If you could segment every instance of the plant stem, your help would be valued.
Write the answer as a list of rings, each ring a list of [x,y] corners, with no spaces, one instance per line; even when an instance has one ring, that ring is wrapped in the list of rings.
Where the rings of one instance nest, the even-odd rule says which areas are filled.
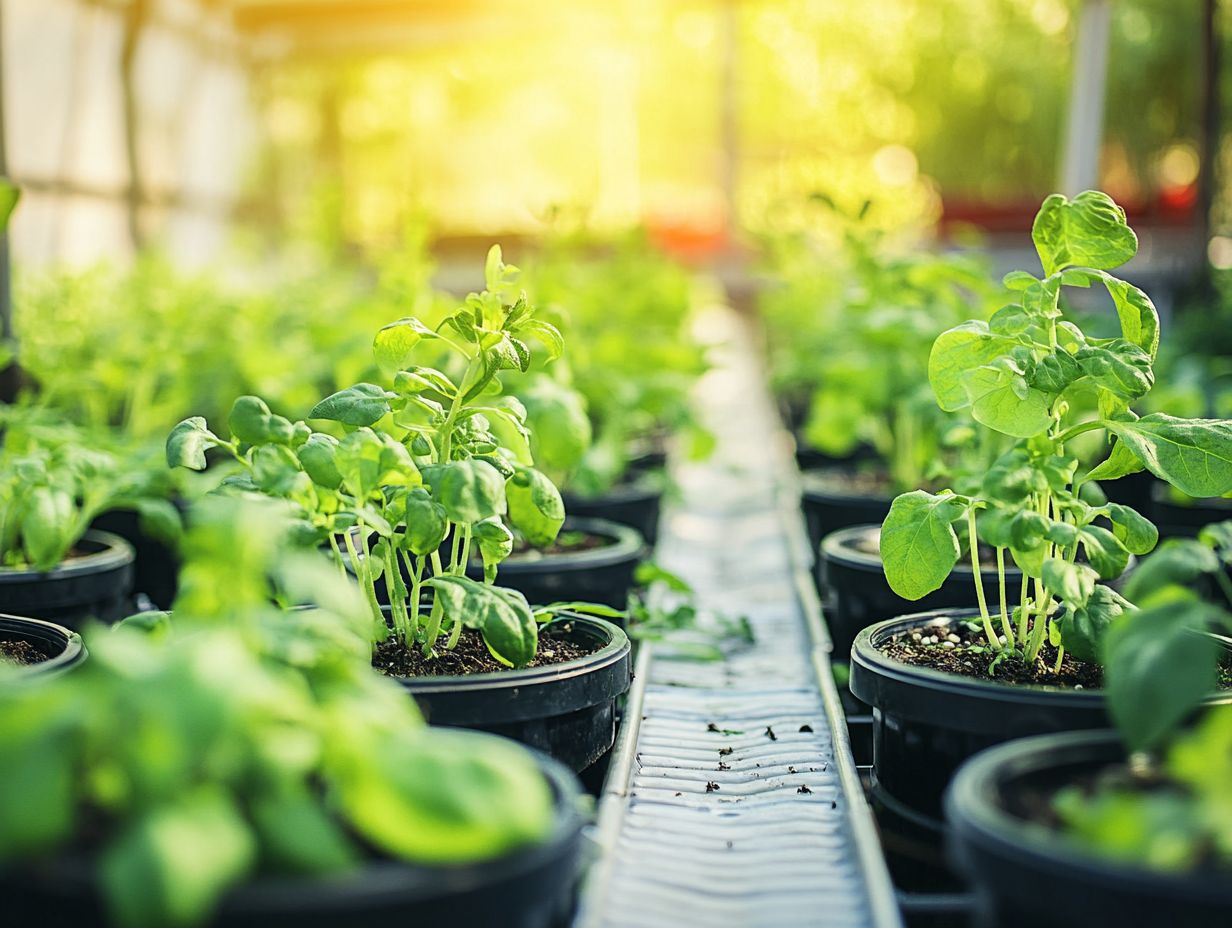
[[[1054,665],[1053,672],[1058,673],[1060,672],[1065,653],[1064,645],[1060,645],[1058,648],[1058,654]]]
[[[341,577],[345,580],[349,580],[344,558],[337,542],[336,533],[330,530],[329,535],[329,540]]]
[[[1007,599],[1006,577],[1004,559],[1004,548],[999,546],[996,549],[1000,610],[1001,623],[1007,643],[1014,641],[1014,631],[1008,614]]]
[[[351,531],[347,531],[344,535],[344,540],[358,579],[374,619],[376,630],[376,641],[384,641],[388,636],[388,629],[375,594],[374,583],[371,579],[370,568],[367,557],[361,559],[352,539]],[[366,555],[366,539],[363,544]]]
[[[967,511],[970,559],[973,572],[978,603],[986,637],[995,651],[1001,649],[1001,644],[992,624],[983,587],[979,561],[978,540],[975,509],[973,505]]]
[[[407,591],[394,552],[393,544],[387,543],[385,549],[385,583],[391,606],[391,610],[396,630],[405,645],[413,641],[413,633],[407,611]]]
[[[1022,581],[1017,633],[1016,639],[1019,645],[1025,648],[1028,636],[1029,598],[1029,592],[1031,581],[1024,573]]]
[[[1059,444],[1063,444],[1078,435],[1104,427],[1103,420],[1094,420],[1076,425],[1057,435],[1054,440]]]

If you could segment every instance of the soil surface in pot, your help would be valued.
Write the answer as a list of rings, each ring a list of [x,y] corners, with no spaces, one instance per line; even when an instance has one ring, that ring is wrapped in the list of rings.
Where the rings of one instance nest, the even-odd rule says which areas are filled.
[[[35,648],[28,642],[23,640],[0,640],[0,664],[32,665],[46,661],[46,656]]]
[[[451,651],[443,647],[448,638],[444,635],[438,640],[437,655],[426,659],[418,647],[409,650],[393,636],[377,645],[374,651],[372,663],[375,669],[388,676],[406,677],[453,676],[506,671],[512,669],[501,663],[492,656],[478,631],[470,628],[463,630],[456,648]],[[541,635],[535,657],[526,667],[538,667],[561,663],[590,655],[595,650],[578,645],[558,635],[546,633]],[[559,632],[564,633],[570,626],[562,625]]]
[[[994,657],[988,646],[980,623],[967,621],[946,627],[933,624],[898,633],[878,649],[886,656],[904,663],[962,676],[1008,684],[1029,684],[1078,689],[1100,689],[1103,682],[1102,667],[1065,655],[1059,671],[1054,672],[1058,650],[1046,641],[1036,662],[1032,665],[1015,656],[1004,657],[990,672],[988,668]],[[1224,665],[1220,670],[1219,688],[1232,688],[1232,670]],[[999,626],[999,615],[993,614],[994,628]]]
[[[615,539],[607,536],[578,531],[562,531],[551,546],[540,548],[531,546],[523,539],[516,540],[512,556],[524,559],[574,553],[608,547],[616,543]]]
[[[1020,779],[1010,788],[1002,790],[1000,797],[1006,811],[1019,819],[1039,824],[1062,837],[1077,840],[1057,810],[1057,800],[1060,794],[1076,790],[1085,800],[1094,801],[1098,793],[1109,791],[1119,794],[1155,795],[1161,797],[1174,797],[1179,804],[1188,798],[1185,789],[1156,768],[1146,765],[1141,770],[1133,769],[1125,763],[1120,762],[1084,770],[1076,770],[1070,767],[1035,773],[1032,777]],[[1207,847],[1190,870],[1203,873],[1210,879],[1225,880],[1231,875],[1213,848]],[[1089,852],[1103,857],[1107,852],[1095,847],[1088,847]],[[1146,865],[1145,861],[1129,857],[1126,862]]]

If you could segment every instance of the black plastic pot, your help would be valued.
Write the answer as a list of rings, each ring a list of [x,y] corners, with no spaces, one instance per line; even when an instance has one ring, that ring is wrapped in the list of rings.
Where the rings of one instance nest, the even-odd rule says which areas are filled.
[[[130,509],[117,509],[101,514],[91,524],[91,529],[107,532],[119,536],[132,545],[135,555],[132,589],[135,594],[145,594],[153,605],[160,609],[169,609],[178,591],[178,576],[181,559],[174,545],[144,529],[139,513]],[[183,515],[188,508],[181,499],[172,501]]]
[[[538,759],[555,797],[555,823],[546,841],[488,861],[452,866],[417,866],[391,861],[373,862],[353,874],[320,880],[286,878],[258,880],[234,890],[223,901],[216,916],[208,924],[216,928],[333,928],[362,925],[371,928],[403,928],[407,925],[480,925],[495,928],[560,928],[570,923],[576,902],[582,821],[578,811],[579,788],[569,772],[548,757]],[[13,870],[0,874],[0,892],[5,900],[5,918],[12,925],[39,925],[48,928],[103,928],[108,925],[97,890],[93,867],[80,863]]]
[[[600,537],[609,543],[596,548],[571,552],[544,554],[533,550],[512,556],[499,564],[498,584],[522,592],[530,603],[540,605],[560,601],[586,601],[605,604],[620,609],[626,608],[628,595],[635,585],[634,578],[636,568],[645,555],[646,545],[639,533],[628,526],[601,519],[567,518],[562,532],[581,532]],[[482,566],[472,561],[467,574],[475,579],[482,579]]]
[[[844,492],[837,486],[836,475],[841,475],[845,469],[840,467],[808,470],[801,473],[801,500],[811,552],[817,557],[822,538],[832,532],[857,525],[875,524],[880,525],[888,514],[893,498],[889,495],[856,494]]]
[[[1076,732],[1023,739],[982,753],[962,768],[946,798],[946,814],[950,827],[950,846],[955,865],[969,877],[978,894],[981,924],[1001,928],[1130,928],[1136,926],[1199,928],[1232,924],[1232,882],[1225,873],[1166,873],[1100,857],[1045,826],[1014,814],[1024,791],[1047,791],[1126,758],[1114,732]]]
[[[965,607],[975,599],[974,578],[969,562],[961,562],[938,590],[915,602],[903,599],[893,592],[886,579],[880,557],[865,550],[869,543],[875,545],[880,529],[879,524],[846,528],[829,534],[823,539],[817,569],[819,586],[825,597],[824,616],[834,648],[833,653],[840,660],[847,658],[858,632],[871,624],[911,612],[945,608]],[[1000,602],[996,568],[981,570],[982,584],[989,604]],[[1015,567],[1006,565],[1007,596],[1010,602],[1017,603],[1021,594],[1022,572]]]
[[[1107,727],[1109,723],[1102,692],[1040,686],[1010,685],[909,665],[887,657],[878,649],[896,633],[942,621],[945,627],[979,614],[974,610],[931,610],[875,624],[859,633],[852,648],[850,686],[853,694],[873,707],[873,747],[872,798],[891,818],[918,830],[921,835],[942,833],[941,811],[943,794],[960,765],[979,751],[1015,738],[1039,734]],[[1223,691],[1209,698],[1208,704],[1232,704],[1232,691]]]
[[[653,547],[657,540],[663,493],[663,481],[661,475],[645,472],[634,472],[627,481],[618,484],[606,493],[596,497],[585,497],[566,492],[563,496],[566,511],[570,516],[585,519],[602,519],[631,527],[638,532],[649,546]]]
[[[60,673],[82,662],[87,655],[79,634],[63,626],[41,620],[16,616],[0,615],[0,641],[25,641],[46,658],[38,663],[8,668],[6,675],[42,676]]]
[[[1161,537],[1196,537],[1203,528],[1210,524],[1232,519],[1232,499],[1218,497],[1197,499],[1181,502],[1175,497],[1171,488],[1161,481],[1155,481],[1152,493],[1152,515],[1158,526]]]
[[[540,648],[551,637],[560,637],[595,651],[583,658],[546,666],[462,676],[395,678],[414,696],[430,724],[475,729],[506,736],[551,755],[574,771],[585,770],[613,746],[616,729],[616,699],[627,691],[631,682],[630,640],[615,624],[596,618],[566,615],[542,627]]]
[[[47,572],[17,569],[0,569],[0,612],[59,622],[73,629],[91,617],[107,622],[122,618],[131,611],[128,597],[132,586],[134,555],[133,546],[116,535],[99,531],[87,531],[76,547],[82,555],[66,561]]]

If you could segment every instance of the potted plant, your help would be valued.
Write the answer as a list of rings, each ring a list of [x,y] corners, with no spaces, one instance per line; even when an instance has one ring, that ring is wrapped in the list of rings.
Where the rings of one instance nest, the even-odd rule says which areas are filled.
[[[0,674],[10,677],[19,674],[28,678],[58,673],[75,666],[85,659],[85,651],[78,633],[59,625],[41,620],[14,616],[0,615]]]
[[[1125,590],[1142,608],[1128,613],[1106,637],[1107,704],[1118,731],[1071,732],[1025,739],[984,752],[962,767],[945,801],[956,861],[974,883],[990,923],[1009,926],[1041,923],[1088,928],[1144,923],[1199,927],[1224,923],[1232,916],[1232,845],[1227,834],[1227,803],[1232,784],[1232,712],[1210,710],[1193,727],[1185,723],[1213,689],[1228,686],[1232,593],[1227,571],[1232,559],[1232,522],[1204,530],[1200,540],[1166,541],[1135,575]],[[1046,883],[1051,888],[1046,899],[1031,890]]]
[[[228,418],[232,438],[224,441],[197,416],[180,423],[167,439],[168,464],[203,470],[207,448],[224,449],[243,470],[222,483],[233,492],[264,494],[288,500],[298,508],[305,537],[330,547],[339,572],[353,571],[368,603],[374,667],[399,679],[435,723],[481,728],[521,738],[582,770],[613,744],[616,698],[630,685],[629,642],[623,631],[601,618],[557,613],[548,603],[531,604],[518,591],[496,584],[497,568],[514,550],[517,535],[533,545],[552,545],[564,521],[564,508],[554,484],[533,465],[523,405],[501,392],[500,373],[529,369],[532,339],[552,357],[563,347],[558,330],[537,318],[523,296],[505,299],[517,274],[493,247],[487,266],[487,288],[433,329],[414,317],[383,326],[374,339],[374,355],[391,376],[391,388],[363,382],[327,397],[309,415],[339,427],[342,438],[272,413],[259,397],[239,397]],[[450,351],[454,373],[413,363],[423,343]],[[474,552],[479,556],[479,577],[466,575]]]
[[[812,279],[821,273],[815,263],[794,272],[805,277],[800,285],[811,303],[804,314],[775,312],[778,302],[770,302],[766,315],[772,366],[802,371],[793,390],[808,397],[797,441],[827,457],[802,471],[802,502],[812,550],[816,553],[824,534],[853,525],[881,522],[895,492],[918,488],[944,475],[939,463],[971,440],[970,425],[938,408],[926,386],[927,355],[923,348],[939,328],[985,312],[991,293],[984,265],[966,255],[898,254],[862,216],[848,217],[835,209],[842,227],[837,290],[820,306]]]
[[[1015,270],[1004,281],[1017,298],[986,322],[970,321],[940,334],[933,346],[928,376],[943,409],[969,409],[979,425],[1016,441],[986,474],[977,493],[909,492],[896,499],[882,528],[880,551],[889,585],[901,596],[914,601],[937,589],[950,574],[963,551],[954,525],[965,525],[969,552],[982,543],[995,551],[999,596],[987,598],[978,557],[971,563],[976,609],[907,616],[874,625],[859,634],[852,650],[851,690],[874,710],[874,792],[881,803],[924,826],[939,827],[940,795],[960,762],[983,747],[1025,734],[1100,726],[1106,717],[1100,656],[1103,638],[1131,605],[1107,584],[1122,574],[1131,556],[1148,553],[1158,540],[1155,527],[1131,507],[1105,502],[1095,483],[1145,469],[1191,495],[1218,495],[1232,489],[1232,423],[1220,420],[1189,420],[1158,412],[1139,418],[1129,408],[1150,390],[1159,335],[1156,310],[1144,292],[1108,273],[1134,255],[1138,244],[1119,207],[1102,192],[1085,192],[1071,201],[1057,194],[1045,199],[1032,231],[1045,276]],[[1120,338],[1093,339],[1065,316],[1058,299],[1063,285],[1089,286],[1097,282],[1107,289],[1120,322]],[[1103,433],[1112,444],[1104,461],[1081,470],[1072,443],[1084,433]],[[1011,562],[1027,577],[1015,603],[1002,581]]]
[[[116,535],[88,528],[101,512],[128,506],[146,507],[166,517],[167,531],[174,532],[179,525],[175,513],[163,513],[156,490],[151,487],[149,471],[98,447],[82,430],[63,423],[46,422],[36,410],[7,406],[3,411],[5,438],[0,463],[0,610],[74,626],[89,616],[112,622],[131,611],[130,595],[134,556],[132,546]]]
[[[317,554],[287,548],[279,513],[216,501],[195,517],[188,548],[184,587],[172,623],[136,622],[86,630],[92,658],[75,673],[20,687],[0,683],[0,876],[7,916],[18,923],[145,928],[168,926],[296,926],[403,923],[407,918],[510,926],[563,924],[573,908],[581,828],[576,782],[559,764],[492,735],[429,728],[400,688],[370,671],[365,608],[351,585],[339,580]],[[316,602],[315,609],[286,611],[274,603],[280,597]]]
[[[572,346],[566,365],[556,364],[552,383],[519,392],[534,423],[542,407],[555,419],[561,403],[570,404],[579,429],[558,439],[549,428],[531,430],[545,450],[535,458],[558,482],[570,514],[577,517],[605,519],[634,527],[652,548],[656,540],[663,496],[670,484],[665,466],[669,442],[695,461],[709,454],[714,440],[692,413],[691,390],[708,365],[705,354],[691,334],[698,287],[688,271],[652,250],[643,233],[609,242],[595,243],[568,236],[557,237],[529,268],[529,285],[538,303],[554,311]]]

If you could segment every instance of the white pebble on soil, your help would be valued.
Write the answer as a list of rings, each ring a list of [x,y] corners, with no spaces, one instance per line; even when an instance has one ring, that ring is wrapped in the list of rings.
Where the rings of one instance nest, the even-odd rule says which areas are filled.
[[[961,643],[961,638],[955,634],[951,634],[947,637],[946,641],[955,645]]]

